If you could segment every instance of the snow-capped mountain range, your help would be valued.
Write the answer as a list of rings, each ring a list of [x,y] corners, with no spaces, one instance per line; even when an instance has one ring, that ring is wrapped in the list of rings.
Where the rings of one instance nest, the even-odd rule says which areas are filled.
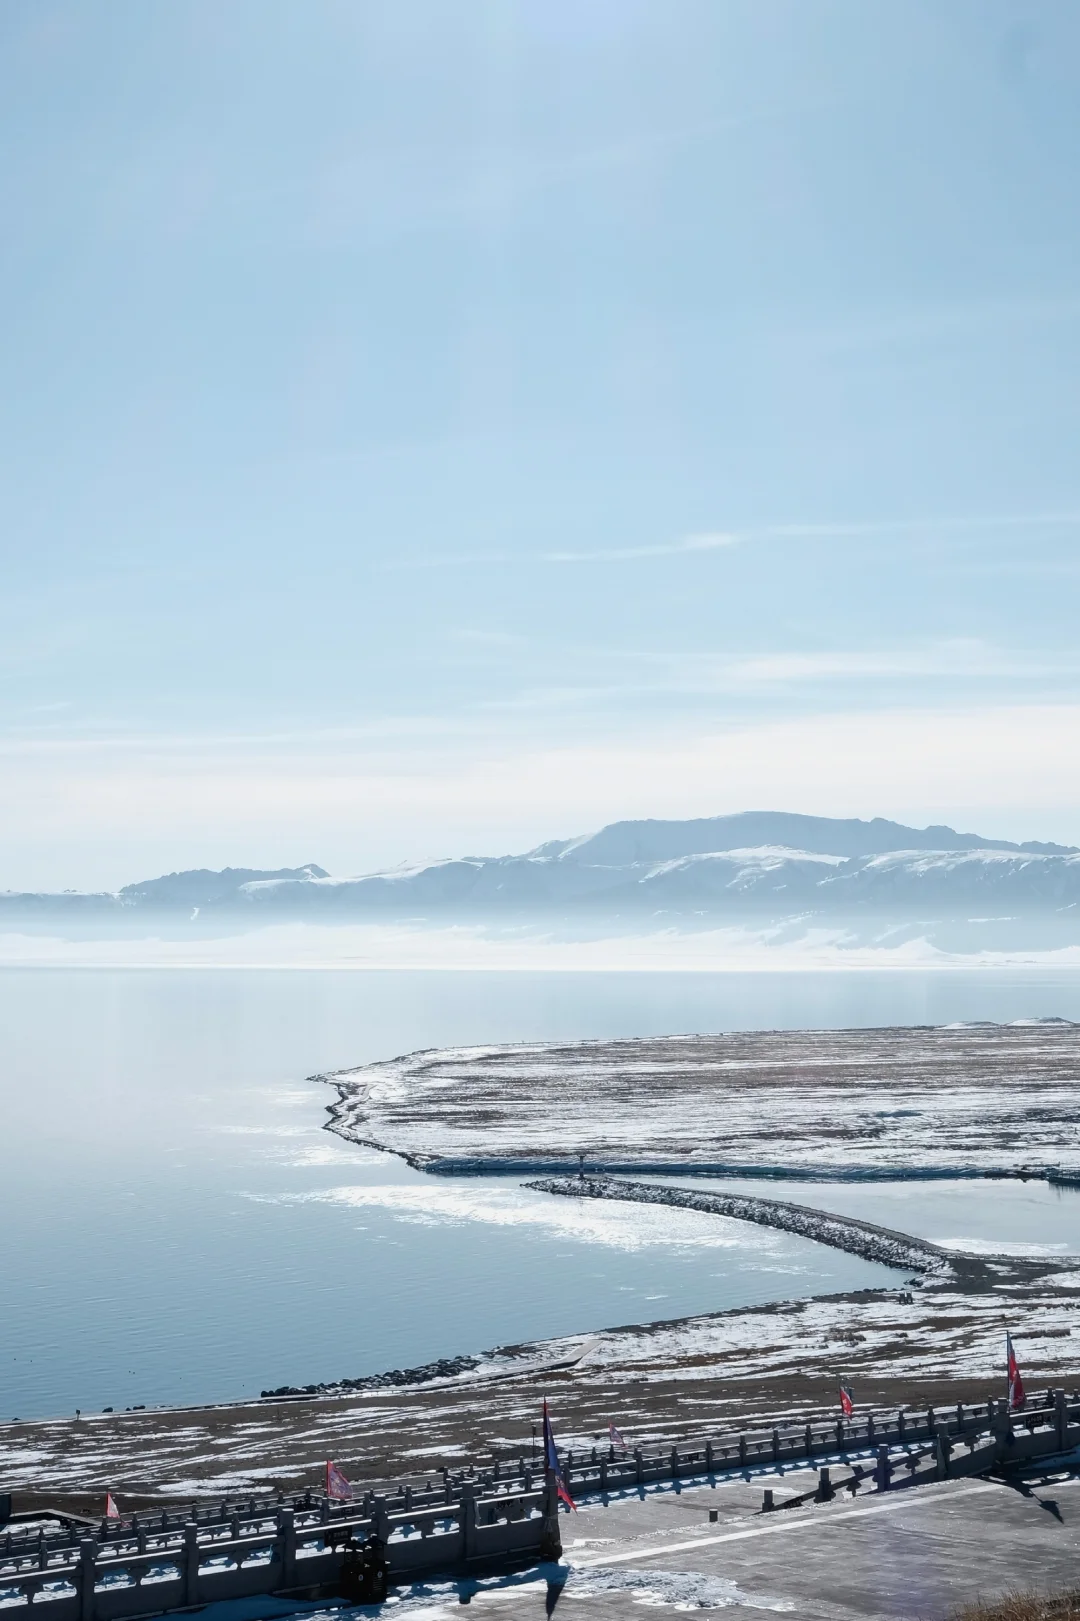
[[[239,869],[184,871],[127,886],[114,894],[0,894],[0,920],[155,916],[333,921],[362,918],[446,919],[539,914],[759,918],[824,916],[949,917],[988,922],[1021,916],[1080,916],[1080,849],[1036,842],[1016,844],[942,827],[911,828],[886,820],[844,820],[775,812],[748,812],[692,821],[621,821],[583,837],[549,842],[521,855],[458,858],[349,878],[333,877],[316,864],[274,871]]]

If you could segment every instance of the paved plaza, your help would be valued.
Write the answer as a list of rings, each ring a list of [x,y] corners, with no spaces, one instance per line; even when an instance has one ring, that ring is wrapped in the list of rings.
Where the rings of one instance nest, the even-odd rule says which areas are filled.
[[[446,1621],[466,1608],[475,1617],[604,1621],[652,1612],[697,1613],[741,1607],[821,1621],[863,1621],[880,1617],[935,1621],[963,1602],[1016,1589],[1080,1586],[1080,1480],[1060,1475],[1035,1478],[1019,1486],[981,1480],[933,1483],[880,1496],[871,1492],[762,1515],[762,1483],[772,1483],[778,1502],[814,1485],[811,1472],[713,1486],[692,1484],[583,1506],[576,1516],[563,1516],[564,1560],[559,1564],[486,1581],[442,1584],[399,1594],[382,1613],[408,1615],[411,1621]]]

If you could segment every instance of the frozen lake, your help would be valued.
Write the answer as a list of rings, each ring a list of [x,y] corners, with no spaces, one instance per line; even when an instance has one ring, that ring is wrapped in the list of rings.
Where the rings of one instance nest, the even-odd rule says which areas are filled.
[[[704,1190],[713,1187],[787,1201],[858,1218],[971,1253],[1002,1253],[1016,1255],[1080,1255],[1080,1190],[1053,1186],[1039,1180],[952,1180],[845,1184],[809,1182],[804,1180],[680,1178],[651,1179]]]
[[[886,1282],[892,1275],[867,1263],[764,1229],[648,1207],[584,1207],[526,1192],[507,1179],[427,1179],[393,1158],[353,1148],[321,1130],[329,1094],[304,1076],[413,1049],[463,1043],[775,1027],[907,1023],[1080,1014],[1080,984],[1069,975],[977,973],[603,974],[8,969],[0,973],[0,1267],[5,1289],[0,1332],[0,1413],[3,1417],[249,1396],[266,1387],[352,1376],[513,1341]],[[1023,1184],[920,1189],[905,1209],[899,1189],[763,1188],[939,1238],[975,1234],[1001,1241],[1073,1244],[1072,1231],[1052,1227],[1073,1195],[1022,1208]]]

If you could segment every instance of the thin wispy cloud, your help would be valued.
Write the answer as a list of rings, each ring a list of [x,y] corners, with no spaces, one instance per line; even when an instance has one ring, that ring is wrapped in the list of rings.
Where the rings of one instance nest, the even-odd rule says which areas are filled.
[[[537,564],[560,565],[618,563],[640,559],[712,552],[738,544],[742,537],[736,533],[716,531],[689,535],[673,541],[622,547],[581,549],[564,548],[533,552],[494,550],[444,555],[430,554],[410,559],[398,559],[384,564],[386,571],[478,565],[522,565]]]
[[[539,551],[495,549],[443,554],[431,553],[385,561],[381,568],[386,572],[477,566],[510,566],[612,564],[657,558],[702,555],[745,544],[792,540],[817,541],[970,534],[1034,530],[1059,531],[1080,526],[1080,509],[908,518],[883,517],[861,520],[794,520],[743,527],[712,530],[680,537],[676,540],[616,547],[552,548]]]
[[[551,563],[621,562],[641,558],[661,557],[680,554],[710,552],[737,544],[740,537],[732,533],[712,532],[687,536],[674,542],[630,547],[589,550],[559,550],[541,554],[539,561]]]
[[[1059,529],[1080,526],[1080,509],[1072,510],[954,516],[931,518],[885,518],[848,522],[822,520],[777,523],[738,532],[740,540],[764,539],[868,538],[875,536],[911,536],[949,532],[1007,531],[1038,528]]]
[[[486,712],[513,711],[555,714],[569,710],[617,713],[635,705],[680,700],[787,700],[797,710],[818,700],[825,691],[849,689],[848,703],[857,695],[857,707],[880,704],[897,686],[912,694],[947,679],[988,695],[1004,682],[1074,696],[1080,672],[1080,659],[1069,651],[1056,654],[1028,649],[1005,649],[977,639],[953,638],[904,646],[805,650],[776,649],[725,655],[696,651],[671,651],[618,648],[561,650],[563,667],[579,667],[580,680],[533,685],[486,699],[480,707]]]

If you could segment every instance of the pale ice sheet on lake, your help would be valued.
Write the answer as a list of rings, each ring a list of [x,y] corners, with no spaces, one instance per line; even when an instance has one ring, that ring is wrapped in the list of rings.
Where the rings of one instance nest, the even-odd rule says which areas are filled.
[[[632,1251],[656,1245],[750,1251],[756,1259],[782,1264],[780,1270],[800,1270],[791,1254],[792,1243],[785,1235],[722,1217],[663,1206],[602,1204],[596,1201],[570,1201],[529,1192],[511,1184],[480,1183],[467,1179],[452,1183],[430,1179],[421,1184],[349,1185],[273,1197],[275,1202],[327,1202],[359,1209],[386,1209],[403,1221],[424,1224],[481,1224],[535,1228],[557,1236]]]
[[[1070,1253],[1070,1245],[1063,1243],[1040,1243],[1036,1242],[988,1240],[968,1237],[939,1237],[933,1240],[943,1248],[973,1255],[1005,1255],[1019,1257],[1053,1257]]]

